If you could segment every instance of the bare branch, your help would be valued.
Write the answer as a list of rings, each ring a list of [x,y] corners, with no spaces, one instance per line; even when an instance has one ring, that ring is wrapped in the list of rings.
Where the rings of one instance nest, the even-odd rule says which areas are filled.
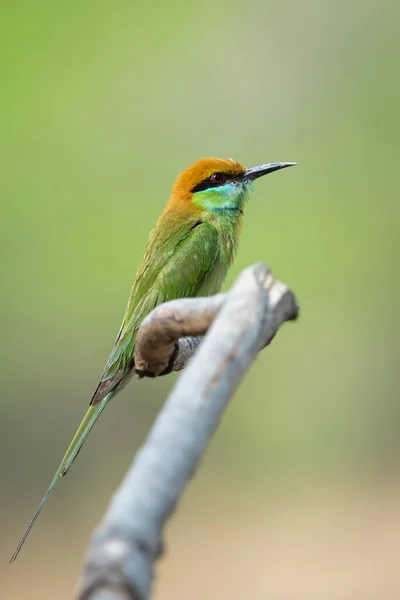
[[[153,377],[167,374],[173,371],[178,371],[184,368],[227,299],[229,293],[215,295],[211,297],[189,298],[170,301],[156,308],[143,320],[136,339],[135,350],[135,369],[139,378],[144,376]],[[274,280],[270,273],[262,285],[269,293],[273,287],[284,285]],[[287,288],[279,288],[278,294],[284,293]]]
[[[182,369],[200,342],[202,338],[193,336],[203,336],[206,332],[226,299],[226,294],[219,294],[211,297],[189,298],[170,301],[157,307],[144,319],[138,332],[135,344],[135,370],[139,375],[154,376]]]
[[[274,280],[266,266],[260,263],[243,271],[229,293],[212,298],[189,301],[174,301],[158,308],[145,320],[135,361],[146,371],[154,374],[162,371],[166,364],[178,365],[176,356],[181,352],[185,357],[192,353],[191,342],[179,340],[178,350],[174,351],[176,340],[180,335],[201,334],[208,331],[199,348],[176,384],[120,487],[114,495],[107,514],[95,533],[88,553],[79,593],[79,600],[144,600],[149,598],[153,577],[154,562],[162,554],[162,534],[165,523],[175,509],[179,499],[196,468],[231,396],[260,349],[270,342],[281,324],[297,317],[298,310],[293,293],[283,284]],[[185,343],[190,351],[185,351]]]

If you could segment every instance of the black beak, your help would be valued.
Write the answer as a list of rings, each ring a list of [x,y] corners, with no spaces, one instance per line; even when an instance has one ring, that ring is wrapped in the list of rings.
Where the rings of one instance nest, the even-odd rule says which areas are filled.
[[[295,162],[277,162],[275,163],[271,163],[265,164],[251,168],[246,170],[242,176],[244,181],[252,181],[260,177],[273,172],[277,170],[292,166],[299,164]]]

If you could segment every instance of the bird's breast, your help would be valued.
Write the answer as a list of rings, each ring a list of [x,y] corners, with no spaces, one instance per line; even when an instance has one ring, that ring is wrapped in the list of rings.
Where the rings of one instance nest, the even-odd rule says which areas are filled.
[[[236,218],[234,219],[225,219],[223,223],[219,220],[213,224],[218,233],[218,247],[216,259],[211,269],[199,290],[198,295],[203,296],[212,295],[219,292],[222,285],[226,277],[229,268],[234,258],[238,245],[238,238],[241,226],[241,219]]]
[[[198,291],[197,296],[208,296],[213,295],[219,292],[224,281],[229,267],[229,263],[222,261],[220,255],[216,260],[214,264]]]

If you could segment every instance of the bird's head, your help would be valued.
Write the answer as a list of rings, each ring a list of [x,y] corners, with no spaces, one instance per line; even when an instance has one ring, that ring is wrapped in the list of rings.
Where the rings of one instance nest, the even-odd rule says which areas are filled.
[[[215,212],[228,211],[240,211],[245,201],[255,179],[279,169],[298,164],[291,162],[281,162],[265,164],[252,168],[246,169],[238,162],[231,159],[203,158],[192,164],[178,176],[172,190],[172,198],[188,202],[197,209]]]

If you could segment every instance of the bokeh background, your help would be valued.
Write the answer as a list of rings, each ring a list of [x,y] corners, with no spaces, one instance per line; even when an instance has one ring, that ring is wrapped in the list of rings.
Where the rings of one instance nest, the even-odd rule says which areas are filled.
[[[119,327],[128,293],[149,232],[163,207],[176,174],[199,156],[231,156],[249,166],[276,160],[300,161],[299,166],[259,181],[248,205],[239,253],[225,285],[226,290],[245,266],[263,259],[295,292],[302,310],[299,322],[284,327],[269,349],[263,351],[236,394],[198,472],[167,530],[167,553],[157,571],[155,599],[241,598],[288,600],[397,600],[400,596],[400,490],[398,349],[400,289],[398,273],[400,215],[398,185],[400,6],[395,0],[328,0],[223,2],[44,2],[4,4],[0,21],[1,372],[0,587],[4,599],[71,599],[89,537],[174,383],[175,376],[132,384],[109,406],[68,477],[58,486],[16,564],[8,566],[8,558],[43,493],[86,407]]]

